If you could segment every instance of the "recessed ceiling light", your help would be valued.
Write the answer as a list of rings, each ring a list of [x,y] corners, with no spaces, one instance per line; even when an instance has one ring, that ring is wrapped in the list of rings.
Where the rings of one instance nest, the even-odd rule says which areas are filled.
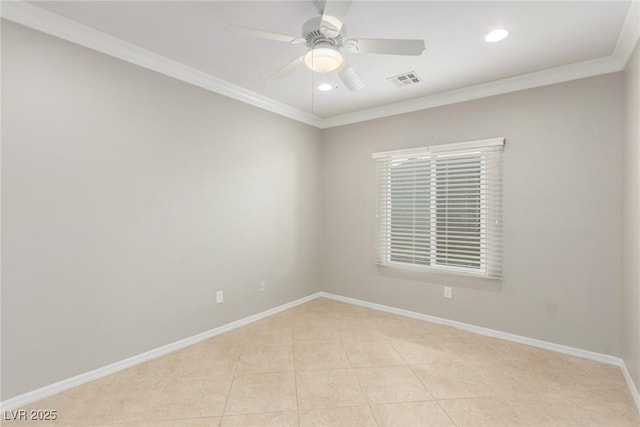
[[[503,29],[496,29],[487,34],[485,38],[485,41],[490,42],[495,42],[500,41],[504,39],[508,36],[509,32],[507,30]]]
[[[333,86],[329,83],[323,83],[318,86],[318,90],[323,91],[329,91],[333,89]]]

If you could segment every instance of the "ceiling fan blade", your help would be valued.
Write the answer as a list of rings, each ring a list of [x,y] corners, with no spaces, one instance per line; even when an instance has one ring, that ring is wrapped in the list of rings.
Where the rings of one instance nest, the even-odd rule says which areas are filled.
[[[294,36],[270,32],[260,30],[236,25],[232,24],[229,24],[225,27],[230,31],[231,31],[243,34],[250,36],[255,37],[296,44],[304,43],[304,39]]]
[[[425,49],[425,44],[423,40],[407,39],[350,39],[345,42],[344,49],[349,52],[354,53],[369,53],[380,54],[407,55],[420,56]]]
[[[350,65],[345,62],[338,72],[338,76],[345,86],[351,91],[357,91],[362,89],[365,85],[364,83],[351,67]]]
[[[322,18],[320,26],[320,30],[326,37],[337,37],[342,29],[344,20],[345,20],[352,3],[352,1],[326,0],[322,14]]]
[[[266,82],[272,82],[280,80],[304,64],[304,57],[300,57],[295,59],[285,66],[266,79]]]

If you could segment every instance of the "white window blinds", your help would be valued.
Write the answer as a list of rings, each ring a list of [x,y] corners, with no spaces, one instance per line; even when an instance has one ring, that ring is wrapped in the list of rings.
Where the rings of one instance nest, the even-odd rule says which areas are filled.
[[[502,276],[502,157],[504,138],[493,139],[373,154],[378,166],[378,241],[377,264],[419,269],[437,269],[498,279]]]

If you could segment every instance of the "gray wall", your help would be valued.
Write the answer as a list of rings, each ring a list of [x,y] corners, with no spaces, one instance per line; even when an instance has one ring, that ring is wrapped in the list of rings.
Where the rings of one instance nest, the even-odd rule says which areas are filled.
[[[606,75],[325,130],[323,149],[323,256],[322,285],[324,290],[334,293],[611,355],[620,355],[621,263],[621,167],[622,73]],[[504,280],[494,281],[441,274],[406,271],[374,265],[376,182],[373,152],[480,139],[505,136],[507,142],[504,155]],[[453,300],[443,299],[443,285],[453,286]]]
[[[638,97],[627,96],[625,149],[636,156],[625,156],[625,285],[621,295],[622,267],[622,148],[623,82],[628,95],[638,91],[638,50],[623,81],[622,72],[321,131],[37,32],[2,21],[2,254],[2,400],[322,290],[585,349],[624,357],[638,384],[640,371],[638,333],[640,298],[638,263]],[[375,223],[375,168],[371,152],[500,136],[507,137],[504,170],[504,281],[494,281],[376,267],[374,263]],[[454,286],[454,299],[442,298],[442,285]],[[215,305],[216,290],[225,290],[225,304]],[[258,281],[267,279],[267,292],[258,293]]]
[[[625,98],[623,152],[623,270],[622,293],[622,356],[629,371],[637,387],[640,387],[640,172],[640,108],[639,104],[640,96],[640,45],[638,43],[624,73],[624,88]]]
[[[308,295],[318,290],[318,271],[321,131],[43,34],[2,21],[2,262],[2,400]],[[225,290],[225,303],[215,305],[216,290]],[[257,284],[266,278],[267,290],[260,294]]]

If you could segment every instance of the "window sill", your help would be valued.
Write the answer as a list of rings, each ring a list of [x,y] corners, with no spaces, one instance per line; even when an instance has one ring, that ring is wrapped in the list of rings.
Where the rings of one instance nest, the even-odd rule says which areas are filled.
[[[442,273],[463,276],[498,280],[502,277],[493,277],[487,274],[485,269],[479,270],[466,268],[462,267],[424,266],[413,264],[394,262],[389,262],[387,263],[377,263],[378,266],[394,269],[407,270],[429,273]]]

